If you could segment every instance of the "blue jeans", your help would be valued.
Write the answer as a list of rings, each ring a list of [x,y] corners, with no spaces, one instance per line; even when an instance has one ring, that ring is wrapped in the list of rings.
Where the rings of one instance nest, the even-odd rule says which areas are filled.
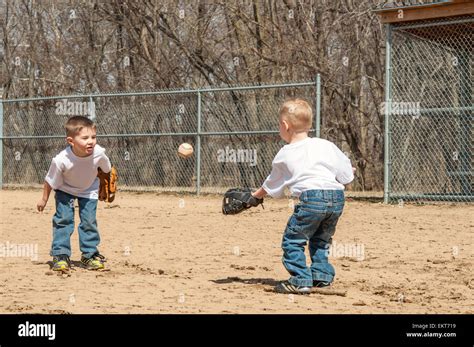
[[[335,275],[334,267],[329,263],[328,258],[329,250],[338,220],[343,211],[344,203],[344,192],[341,190],[310,190],[302,193],[300,197],[300,203],[295,206],[293,215],[289,219],[284,233],[282,242],[283,256],[282,260],[285,267],[291,276],[289,282],[296,286],[312,286],[314,281],[332,282]],[[308,242],[311,259],[311,267],[306,266],[305,247]]]
[[[76,198],[78,199],[80,220],[80,223],[78,227],[80,247],[83,256],[90,258],[98,251],[97,248],[100,242],[100,238],[97,227],[96,214],[97,204],[98,200],[94,199],[82,198],[74,196],[59,190],[55,191],[56,212],[53,218],[53,239],[50,255],[53,256],[62,254],[71,257],[71,249],[70,238],[74,230],[74,202]]]

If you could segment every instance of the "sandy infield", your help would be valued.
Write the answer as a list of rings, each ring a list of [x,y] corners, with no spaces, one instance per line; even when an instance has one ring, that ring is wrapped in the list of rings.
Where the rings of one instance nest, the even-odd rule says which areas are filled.
[[[0,222],[2,254],[0,258],[0,313],[474,313],[474,254],[473,239],[474,221],[472,205],[384,205],[380,203],[348,201],[336,232],[331,258],[337,272],[333,290],[337,295],[314,293],[309,296],[286,295],[268,292],[277,282],[289,277],[281,263],[281,236],[290,213],[289,200],[266,200],[265,209],[258,208],[247,211],[238,216],[222,216],[221,199],[216,196],[168,195],[152,193],[120,193],[113,205],[99,204],[98,221],[102,240],[100,251],[108,257],[109,271],[95,272],[75,267],[68,278],[49,272],[51,233],[51,219],[54,212],[53,195],[43,214],[35,212],[36,202],[41,196],[41,191],[3,190],[0,194],[1,217]],[[72,238],[73,260],[77,265],[80,257],[77,228]],[[18,255],[20,245],[29,244],[33,253]]]

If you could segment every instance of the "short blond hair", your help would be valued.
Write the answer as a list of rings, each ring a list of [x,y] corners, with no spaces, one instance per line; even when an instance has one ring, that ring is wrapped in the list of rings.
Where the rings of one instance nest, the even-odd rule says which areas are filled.
[[[296,98],[285,101],[280,108],[279,113],[280,119],[285,119],[293,128],[297,132],[308,131],[311,129],[312,123],[313,114],[312,109],[308,102],[302,99]]]
[[[84,128],[89,128],[93,130],[96,130],[96,126],[94,122],[88,118],[83,116],[74,116],[70,118],[69,118],[65,125],[66,133],[67,137],[72,137],[76,135]]]

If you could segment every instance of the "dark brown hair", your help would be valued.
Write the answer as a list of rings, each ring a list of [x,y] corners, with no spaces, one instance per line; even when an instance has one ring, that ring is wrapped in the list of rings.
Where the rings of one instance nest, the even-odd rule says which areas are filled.
[[[96,126],[94,122],[88,118],[83,116],[74,116],[70,118],[69,118],[65,125],[66,133],[67,136],[70,137],[74,136],[80,132],[83,128],[90,128],[94,130],[96,130]]]

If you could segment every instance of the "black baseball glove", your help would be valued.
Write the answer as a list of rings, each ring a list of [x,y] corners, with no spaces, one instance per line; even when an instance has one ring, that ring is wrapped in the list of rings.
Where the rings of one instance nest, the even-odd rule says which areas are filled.
[[[234,188],[228,190],[225,194],[223,200],[222,206],[222,210],[223,214],[237,214],[248,208],[257,206],[263,203],[263,199],[259,199],[252,196],[252,191],[247,188],[244,189]]]

